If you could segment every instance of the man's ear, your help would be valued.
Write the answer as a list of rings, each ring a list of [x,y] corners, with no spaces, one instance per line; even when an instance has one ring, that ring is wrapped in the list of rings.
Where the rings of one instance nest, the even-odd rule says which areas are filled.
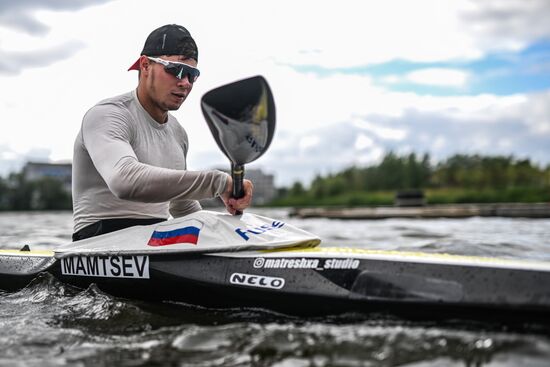
[[[140,58],[140,71],[145,72],[149,70],[150,64],[150,60],[144,55],[143,54]]]

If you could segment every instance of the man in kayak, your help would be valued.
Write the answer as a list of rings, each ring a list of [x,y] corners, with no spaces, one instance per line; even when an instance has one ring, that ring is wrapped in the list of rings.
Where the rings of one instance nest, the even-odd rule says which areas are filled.
[[[220,196],[231,215],[243,210],[251,203],[253,187],[250,181],[244,180],[245,196],[239,200],[231,197],[232,180],[230,175],[217,170],[199,171],[186,170],[186,157],[188,150],[188,138],[184,129],[169,111],[178,110],[189,94],[199,75],[197,67],[198,49],[191,35],[184,27],[172,24],[158,28],[149,35],[139,58],[128,70],[139,70],[139,80],[137,89],[122,95],[103,100],[91,108],[84,116],[80,130],[75,140],[73,162],[73,179],[74,241],[136,225],[151,224],[166,220],[169,216],[178,217],[200,210],[198,199]]]

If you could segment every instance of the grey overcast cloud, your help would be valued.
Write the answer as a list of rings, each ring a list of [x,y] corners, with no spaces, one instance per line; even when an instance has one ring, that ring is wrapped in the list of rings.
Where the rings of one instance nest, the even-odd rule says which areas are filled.
[[[327,1],[194,1],[191,13],[188,2],[163,0],[152,2],[124,0],[0,1],[0,83],[2,87],[0,149],[0,175],[18,170],[28,161],[71,161],[73,143],[84,112],[99,100],[135,89],[138,74],[125,71],[138,56],[149,31],[164,24],[177,23],[188,28],[198,44],[201,75],[183,108],[173,112],[190,136],[189,167],[199,169],[228,166],[207,130],[198,102],[205,91],[228,82],[260,73],[266,77],[274,91],[279,124],[271,150],[251,166],[275,174],[277,185],[289,185],[295,181],[309,182],[317,174],[331,173],[352,165],[377,164],[386,152],[429,154],[435,162],[457,153],[511,155],[545,165],[550,161],[550,2],[542,0],[510,0],[488,1],[391,0],[382,2],[344,1],[337,7]]]

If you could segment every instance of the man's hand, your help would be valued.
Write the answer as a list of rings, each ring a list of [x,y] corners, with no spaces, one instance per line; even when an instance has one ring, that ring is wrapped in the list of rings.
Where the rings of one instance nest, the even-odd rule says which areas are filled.
[[[243,180],[243,189],[245,194],[242,198],[238,199],[232,197],[232,190],[233,182],[231,177],[228,177],[227,184],[225,192],[221,196],[222,200],[226,207],[226,209],[230,214],[235,215],[239,212],[243,212],[247,208],[250,206],[252,200],[253,192],[253,183],[249,180]]]

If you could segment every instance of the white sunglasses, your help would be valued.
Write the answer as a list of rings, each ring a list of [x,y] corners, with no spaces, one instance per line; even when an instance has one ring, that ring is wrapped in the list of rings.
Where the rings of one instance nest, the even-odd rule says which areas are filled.
[[[158,58],[152,57],[147,56],[148,59],[152,61],[163,65],[166,72],[174,76],[179,79],[183,79],[187,76],[190,83],[194,83],[200,75],[199,69],[190,65],[180,62],[170,61]]]

